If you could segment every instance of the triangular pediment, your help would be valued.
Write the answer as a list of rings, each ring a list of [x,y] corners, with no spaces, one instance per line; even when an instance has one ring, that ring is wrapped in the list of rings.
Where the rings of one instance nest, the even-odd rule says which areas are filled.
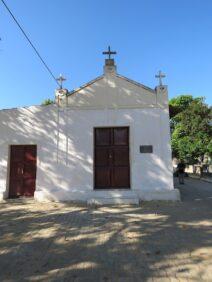
[[[120,75],[116,74],[112,74],[108,75],[103,75],[68,94],[68,106],[75,108],[126,108],[153,107],[156,103],[156,93],[154,90],[134,81]]]

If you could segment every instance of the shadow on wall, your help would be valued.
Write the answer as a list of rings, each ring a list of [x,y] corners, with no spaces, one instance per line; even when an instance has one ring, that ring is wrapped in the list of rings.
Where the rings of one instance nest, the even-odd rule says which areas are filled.
[[[90,107],[101,106],[102,108],[110,106],[116,107],[123,106],[127,107],[130,106],[136,107],[137,106],[152,106],[156,105],[157,100],[155,91],[151,89],[146,89],[139,84],[130,82],[125,79],[118,76],[111,75],[109,78],[109,76],[101,79],[97,81],[93,84],[69,96],[68,100],[70,105],[77,107],[84,107],[82,106]]]
[[[209,223],[212,219],[212,210],[204,202],[195,203],[195,210],[191,203],[166,204],[145,204],[141,207],[103,207],[96,209],[90,209],[84,206],[74,206],[62,204],[42,205],[27,205],[23,203],[15,204],[3,204],[0,208],[0,264],[1,268],[0,281],[56,281],[82,279],[79,281],[122,281],[126,279],[130,281],[149,281],[150,278],[167,279],[167,277],[203,281],[205,277],[207,269],[210,265],[210,259],[209,252],[212,246],[211,227]],[[203,264],[203,269],[199,266]]]
[[[76,187],[71,191],[74,193],[81,188],[86,191],[82,193],[82,200],[88,190],[92,190],[93,184],[86,179],[93,179],[93,148],[87,153],[75,145],[84,142],[82,147],[87,145],[85,141],[91,138],[91,132],[88,127],[80,133],[83,134],[79,139],[78,132],[68,131],[67,127],[67,123],[70,125],[78,121],[80,127],[80,123],[87,125],[89,121],[79,116],[72,119],[72,113],[60,111],[59,116],[56,104],[48,106],[40,106],[9,110],[4,110],[0,112],[1,120],[1,143],[6,144],[0,152],[0,158],[2,166],[0,174],[1,179],[5,179],[7,172],[7,164],[8,144],[37,144],[39,152],[43,152],[39,156],[37,170],[37,190],[42,189],[49,195],[53,190],[55,195],[55,200],[60,200],[60,194],[64,192],[67,197],[71,187]],[[155,159],[151,156],[147,158],[144,158],[145,164],[148,168],[148,171],[146,179],[153,187],[155,178],[166,186],[167,184],[166,179],[160,175],[167,173],[167,169],[158,155]],[[118,87],[118,96],[122,93],[127,96],[132,95],[132,90],[130,93],[127,87],[128,83],[126,83],[126,88],[123,88],[119,78],[110,87],[115,89]],[[95,88],[86,88],[86,95],[95,98]],[[135,122],[130,114],[130,110],[123,119],[129,124]],[[143,114],[147,117],[150,115],[156,119],[159,113],[151,113],[147,110],[143,110]],[[135,97],[137,102],[141,103],[141,98],[136,91]],[[95,87],[100,89],[103,87],[100,82],[96,82]],[[76,93],[75,99],[78,101],[82,94]],[[119,96],[116,102],[113,106],[119,108]],[[113,121],[116,126],[116,113],[114,113]],[[151,92],[151,99],[155,98],[155,94]],[[107,121],[102,121],[103,125],[106,125]],[[60,126],[58,129],[58,117]],[[87,180],[82,182],[81,179]],[[105,99],[106,106],[107,97]],[[39,179],[42,180],[39,184]]]
[[[6,180],[7,170],[8,144],[36,144],[39,151],[37,162],[37,185],[39,190],[39,179],[42,180],[42,189],[51,194],[51,189],[56,189],[58,187],[67,191],[70,185],[73,186],[78,177],[83,177],[91,174],[92,159],[90,155],[79,151],[78,152],[74,145],[80,142],[72,132],[66,132],[66,122],[64,114],[60,113],[59,129],[58,126],[58,108],[54,105],[48,106],[40,106],[10,110],[4,110],[0,112],[1,120],[1,148],[0,152],[1,162],[1,178]],[[83,140],[88,138],[90,133],[89,131],[83,131]],[[70,177],[70,169],[72,169],[72,177]],[[80,171],[81,175],[73,172]],[[85,184],[85,189],[88,188]]]

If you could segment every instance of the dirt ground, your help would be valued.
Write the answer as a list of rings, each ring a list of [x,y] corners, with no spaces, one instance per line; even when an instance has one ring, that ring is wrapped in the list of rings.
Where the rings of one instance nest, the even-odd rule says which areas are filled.
[[[22,200],[10,200],[0,205],[0,282],[12,281],[103,281],[184,281],[212,281],[212,184],[192,179],[186,179],[186,184],[181,186],[176,183],[176,187],[180,187],[183,202],[143,202],[138,206],[120,206],[88,207],[84,205],[78,205],[57,203],[43,204],[37,203],[32,200],[28,201]]]

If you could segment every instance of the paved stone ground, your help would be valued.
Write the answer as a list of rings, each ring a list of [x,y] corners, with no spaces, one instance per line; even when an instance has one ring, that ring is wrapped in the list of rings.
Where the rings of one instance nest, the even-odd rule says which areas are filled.
[[[204,181],[198,180],[200,179],[185,178],[185,185],[180,185],[178,184],[178,180],[176,177],[175,182],[175,187],[177,187],[181,192],[181,197],[182,201],[197,201],[208,200],[212,200],[212,183]]]
[[[0,282],[27,281],[73,281],[77,282],[84,281],[112,281],[116,282],[153,281],[212,281],[212,186],[207,183],[192,179],[186,179],[186,185],[180,186],[184,202],[173,203],[161,202],[143,203],[139,206],[122,206],[91,208],[81,205],[50,203],[52,204],[39,204],[32,201],[10,201],[0,205]]]

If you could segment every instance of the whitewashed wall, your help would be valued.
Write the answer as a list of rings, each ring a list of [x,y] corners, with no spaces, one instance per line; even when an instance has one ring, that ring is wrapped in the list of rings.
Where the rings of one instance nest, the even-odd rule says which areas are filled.
[[[173,188],[172,166],[171,159],[168,105],[167,86],[159,87],[155,90],[116,74],[114,66],[111,73],[111,67],[105,66],[105,74],[92,82],[80,88],[66,98],[60,100],[60,105],[38,106],[0,111],[0,198],[8,197],[9,153],[10,144],[37,144],[37,175],[35,197],[39,200],[88,200],[97,196],[106,198],[109,194],[113,197],[135,197],[145,200],[160,199],[169,200],[179,200],[179,191]],[[131,180],[131,190],[101,191],[93,191],[93,173],[94,139],[93,132],[95,127],[103,127],[106,126],[112,127],[119,126],[130,126],[130,158]],[[139,149],[140,145],[153,145],[153,154],[140,154]]]
[[[93,131],[94,127],[114,126],[130,126],[130,157],[131,179],[131,189],[142,199],[150,200],[153,199],[178,199],[178,193],[173,188],[172,167],[170,154],[168,116],[166,109],[158,108],[122,109],[86,110],[60,109],[58,114],[58,109],[56,105],[50,105],[0,111],[0,163],[1,167],[0,172],[0,195],[5,198],[8,194],[9,145],[14,144],[37,144],[37,177],[35,197],[39,199],[64,200],[86,200],[93,197]],[[153,145],[153,154],[141,154],[139,151],[139,145]],[[121,195],[124,191],[115,191]]]

